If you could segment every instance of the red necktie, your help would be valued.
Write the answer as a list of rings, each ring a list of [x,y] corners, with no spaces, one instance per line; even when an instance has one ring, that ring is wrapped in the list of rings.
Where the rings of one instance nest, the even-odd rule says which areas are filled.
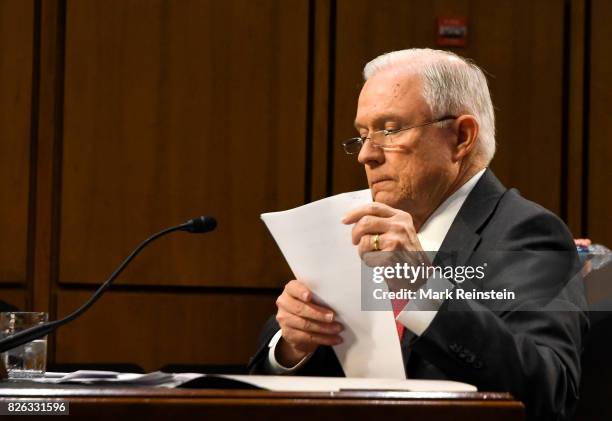
[[[392,299],[391,302],[395,319],[408,303],[408,299]],[[401,343],[403,337],[405,326],[396,320],[396,326],[399,338]]]

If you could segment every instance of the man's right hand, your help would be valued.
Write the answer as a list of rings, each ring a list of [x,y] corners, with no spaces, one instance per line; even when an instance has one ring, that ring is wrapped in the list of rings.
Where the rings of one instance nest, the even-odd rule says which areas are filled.
[[[293,367],[307,355],[315,351],[319,345],[336,345],[341,343],[342,339],[339,334],[344,329],[340,323],[334,321],[335,313],[329,308],[312,303],[312,292],[297,280],[291,280],[286,285],[281,295],[277,298],[276,303],[278,309],[276,319],[282,331],[282,337],[277,346],[275,355],[277,362],[286,367]]]

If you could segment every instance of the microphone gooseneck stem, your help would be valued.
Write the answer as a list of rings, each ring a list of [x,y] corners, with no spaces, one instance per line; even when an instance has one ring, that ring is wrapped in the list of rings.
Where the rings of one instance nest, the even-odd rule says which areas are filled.
[[[96,302],[104,291],[109,288],[112,283],[123,271],[127,266],[148,244],[169,233],[183,229],[183,225],[168,228],[153,235],[145,240],[127,257],[124,260],[104,283],[95,292],[86,303],[85,303],[78,309],[61,320],[63,325],[79,316]]]
[[[114,280],[122,273],[125,268],[148,244],[165,235],[175,231],[188,231],[191,225],[189,220],[189,222],[163,230],[151,236],[145,240],[130,253],[110,276],[81,307],[62,319],[41,324],[24,330],[0,340],[0,352],[4,352],[51,333],[59,327],[73,320],[82,314],[96,302],[105,290],[109,288]]]

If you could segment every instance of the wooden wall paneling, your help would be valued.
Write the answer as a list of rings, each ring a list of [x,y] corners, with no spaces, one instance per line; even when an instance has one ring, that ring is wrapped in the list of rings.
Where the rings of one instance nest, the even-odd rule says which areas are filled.
[[[333,118],[330,118],[330,112],[333,112],[333,105],[329,101],[333,100],[332,75],[335,50],[333,46],[334,42],[333,22],[335,18],[335,0],[316,0],[311,2],[311,7],[314,7],[314,13],[310,13],[314,20],[313,59],[313,81],[312,90],[313,106],[312,123],[313,127],[312,132],[311,186],[311,201],[317,200],[327,196],[328,178],[328,172],[329,148],[336,146],[332,139],[333,129],[329,124],[333,124]]]
[[[612,120],[610,116],[612,97],[612,58],[610,54],[612,46],[612,29],[610,25],[612,18],[612,5],[609,1],[597,0],[591,0],[590,79],[589,93],[590,101],[589,109],[588,152],[588,187],[587,206],[588,212],[587,219],[588,235],[595,241],[612,247],[612,219],[611,215],[612,203]]]
[[[361,72],[366,62],[378,55],[393,50],[414,47],[435,47],[435,18],[446,16],[462,16],[468,18],[468,48],[454,50],[459,54],[471,58],[487,72],[497,116],[498,152],[491,167],[505,184],[519,188],[525,196],[556,212],[560,210],[561,123],[563,15],[563,1],[532,2],[527,0],[490,2],[485,0],[441,0],[428,2],[410,1],[338,0],[337,43],[335,123],[335,139],[337,143],[354,134],[353,123],[357,99],[361,84]],[[367,185],[361,166],[353,158],[339,153],[333,156],[333,191],[337,192],[360,189]]]
[[[567,187],[567,223],[575,238],[582,237],[582,207],[583,193],[582,189],[583,181],[583,133],[584,127],[583,123],[584,101],[584,69],[585,63],[584,59],[585,27],[585,0],[575,0],[570,3],[571,10],[570,17],[570,66],[569,85],[568,140],[567,169],[568,182]]]
[[[126,292],[110,291],[92,309],[77,321],[60,329],[57,334],[57,363],[109,362],[114,363],[126,362],[137,363],[147,370],[154,370],[171,363],[198,364],[245,364],[255,351],[257,337],[263,324],[273,310],[276,293],[204,292],[181,293],[163,292]],[[64,291],[59,294],[58,303],[59,315],[64,316],[76,308],[89,297],[90,291]]]
[[[2,1],[0,5],[0,67],[0,137],[0,283],[8,282],[12,283],[19,282],[25,283],[27,276],[28,212],[30,188],[30,138],[33,54],[33,38],[34,14],[33,1]]]
[[[61,230],[60,282],[98,283],[147,235],[196,215],[211,214],[218,218],[219,226],[216,232],[202,236],[176,235],[153,244],[125,273],[119,282],[135,284],[254,286],[280,286],[291,274],[259,217],[260,212],[286,209],[303,203],[304,195],[308,25],[308,1],[167,1],[81,0],[67,3],[66,44],[66,69]]]
[[[38,60],[39,71],[37,80],[38,100],[34,111],[36,132],[35,142],[36,146],[33,162],[35,177],[35,206],[33,226],[34,231],[32,281],[32,310],[50,312],[50,319],[55,318],[55,310],[53,306],[54,291],[57,278],[58,250],[58,204],[60,175],[63,84],[64,79],[63,66],[63,47],[65,2],[61,0],[35,2],[39,15],[37,31],[39,35]],[[49,355],[53,358],[53,346],[49,346]]]
[[[28,310],[28,290],[23,286],[9,286],[5,284],[0,284],[0,300],[4,301],[4,302],[17,307],[20,311],[24,311]]]

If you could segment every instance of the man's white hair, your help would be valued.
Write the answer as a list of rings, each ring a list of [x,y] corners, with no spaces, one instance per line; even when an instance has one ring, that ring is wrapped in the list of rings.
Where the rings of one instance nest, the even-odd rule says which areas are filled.
[[[496,150],[494,111],[485,75],[480,68],[468,60],[451,52],[429,49],[418,49],[414,48],[390,52],[379,56],[366,64],[363,72],[364,80],[367,80],[379,72],[391,69],[412,71],[421,77],[423,85],[423,96],[430,108],[434,119],[448,115],[472,114],[477,120],[480,127],[475,154],[484,160],[486,166],[494,156]]]

